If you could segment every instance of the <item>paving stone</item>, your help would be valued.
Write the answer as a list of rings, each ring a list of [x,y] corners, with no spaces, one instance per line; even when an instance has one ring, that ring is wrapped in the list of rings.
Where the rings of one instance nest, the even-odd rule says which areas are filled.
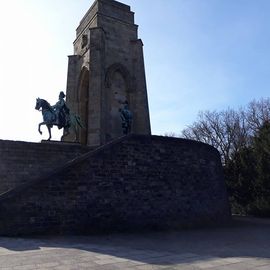
[[[12,270],[34,270],[40,268],[36,265],[32,264],[30,265],[24,265],[13,267]],[[8,269],[7,267],[6,269]]]
[[[207,229],[173,232],[147,233],[134,235],[130,234],[126,235],[120,234],[109,237],[101,236],[54,237],[38,239],[18,238],[8,238],[0,237],[0,270],[82,270],[86,269],[97,270],[146,270],[150,269],[161,270],[256,270],[270,270],[270,227],[257,222],[253,225],[249,223],[241,222],[241,226]]]
[[[269,270],[270,268],[270,262],[268,265],[260,266],[255,269],[257,270]]]

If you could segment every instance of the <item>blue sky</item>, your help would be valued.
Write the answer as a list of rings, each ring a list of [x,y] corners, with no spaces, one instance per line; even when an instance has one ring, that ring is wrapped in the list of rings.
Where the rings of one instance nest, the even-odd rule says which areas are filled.
[[[135,21],[139,26],[139,36],[143,41],[152,133],[160,135],[169,132],[180,133],[183,128],[195,121],[199,110],[218,110],[243,106],[251,100],[269,96],[270,76],[270,28],[270,1],[265,0],[125,0],[135,14]],[[59,91],[66,89],[67,56],[73,53],[72,43],[75,38],[75,30],[81,18],[92,4],[92,0],[11,0],[0,3],[0,26],[1,40],[0,47],[2,54],[0,64],[0,139],[39,141],[47,136],[47,132],[41,137],[37,131],[37,126],[41,119],[41,114],[34,110],[36,96],[53,103],[57,101]],[[60,134],[55,127],[53,132],[55,140],[59,138]]]

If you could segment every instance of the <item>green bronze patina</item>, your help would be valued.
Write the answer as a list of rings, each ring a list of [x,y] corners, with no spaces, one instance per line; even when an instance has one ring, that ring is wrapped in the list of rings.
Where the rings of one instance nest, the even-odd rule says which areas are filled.
[[[122,122],[122,127],[124,136],[125,135],[129,134],[131,131],[132,118],[133,119],[132,113],[129,108],[127,100],[126,102],[125,100],[123,108],[121,108],[119,109],[120,115]]]
[[[59,100],[55,105],[51,106],[46,100],[38,98],[36,100],[36,104],[35,109],[41,111],[43,118],[43,122],[39,123],[38,128],[39,133],[42,134],[41,127],[42,125],[46,125],[49,133],[49,141],[51,138],[51,127],[56,126],[60,129],[64,128],[64,132],[61,140],[66,136],[70,134],[70,128],[75,132],[75,141],[78,141],[78,128],[84,128],[79,116],[71,112],[66,104],[65,99],[64,101],[65,96],[64,92],[61,91],[59,95]]]

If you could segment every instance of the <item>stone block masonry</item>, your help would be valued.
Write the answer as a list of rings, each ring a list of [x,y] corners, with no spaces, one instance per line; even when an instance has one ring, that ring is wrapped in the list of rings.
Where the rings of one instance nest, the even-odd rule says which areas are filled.
[[[131,129],[134,134],[150,135],[151,132],[145,72],[142,40],[138,36],[138,25],[134,24],[134,15],[129,6],[119,2],[111,0],[95,0],[90,8],[82,19],[76,31],[76,38],[73,44],[74,48],[74,55],[69,55],[67,83],[66,91],[67,95],[67,103],[71,110],[80,116],[85,127],[79,131],[79,139],[80,143],[90,146],[96,147],[107,143],[122,136],[123,133],[119,113],[119,109],[123,107],[124,102],[127,101],[132,112],[133,118]],[[64,139],[68,141],[75,134],[72,134]]]
[[[21,184],[28,182],[32,179],[34,179],[47,173],[58,167],[63,165],[68,161],[90,150],[89,149],[78,144],[53,142],[35,143],[16,141],[0,140],[0,194],[12,189]]]
[[[205,144],[189,140],[147,135],[129,135],[81,156],[68,163],[61,169],[56,170],[52,175],[39,178],[25,186],[16,188],[0,198],[0,235],[65,234],[70,234],[121,231],[134,231],[160,229],[173,229],[188,226],[198,226],[209,224],[223,223],[230,219],[230,213],[219,154],[215,148]]]

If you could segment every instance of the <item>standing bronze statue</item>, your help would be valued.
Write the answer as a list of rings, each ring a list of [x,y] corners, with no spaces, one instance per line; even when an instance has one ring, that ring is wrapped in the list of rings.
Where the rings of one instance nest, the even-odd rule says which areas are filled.
[[[125,135],[129,134],[131,132],[132,118],[133,118],[132,113],[129,108],[128,103],[129,102],[125,101],[123,106],[124,107],[119,109],[120,115],[122,122],[122,127],[124,136]]]
[[[46,100],[38,98],[36,100],[36,104],[35,109],[41,111],[43,118],[43,122],[39,123],[38,128],[39,133],[42,134],[41,127],[42,125],[46,125],[49,133],[49,141],[51,138],[51,129],[55,124],[59,129],[64,128],[63,137],[62,135],[61,140],[66,136],[70,134],[69,130],[71,127],[74,131],[76,137],[74,141],[78,142],[78,128],[84,128],[79,116],[75,115],[76,114],[71,113],[64,99],[65,95],[62,90],[59,95],[59,100],[55,105],[51,106]]]

